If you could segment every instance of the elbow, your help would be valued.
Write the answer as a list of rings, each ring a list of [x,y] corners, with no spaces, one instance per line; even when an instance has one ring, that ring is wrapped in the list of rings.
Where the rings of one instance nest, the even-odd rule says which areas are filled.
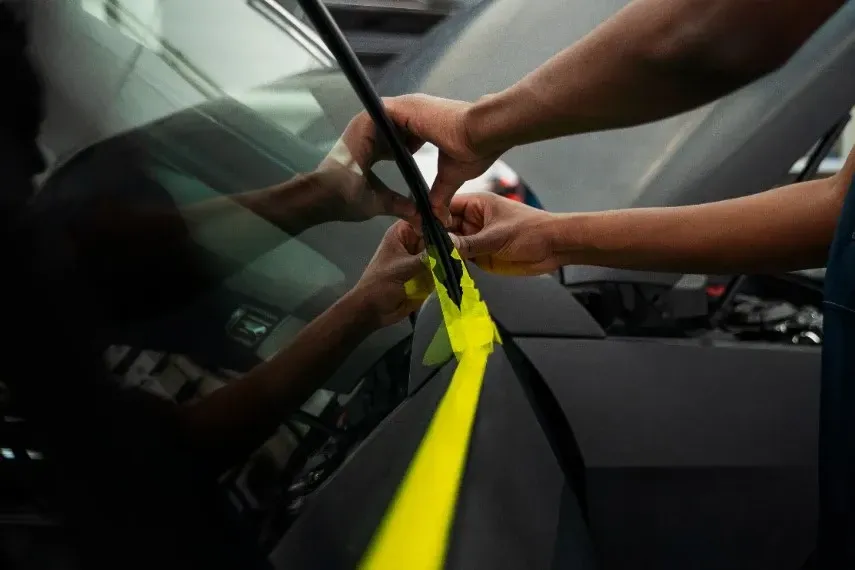
[[[660,26],[646,46],[642,58],[655,67],[678,76],[695,80],[697,85],[724,94],[748,84],[781,68],[801,46],[802,41],[779,34],[763,25],[739,25],[723,26],[704,17],[679,18]]]

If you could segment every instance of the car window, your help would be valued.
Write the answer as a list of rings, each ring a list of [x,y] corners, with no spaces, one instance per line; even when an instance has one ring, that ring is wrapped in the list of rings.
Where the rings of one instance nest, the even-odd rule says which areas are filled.
[[[341,155],[352,152],[342,134],[363,106],[323,44],[308,28],[264,2],[171,0],[144,2],[77,0],[45,9],[40,24],[45,31],[61,20],[68,46],[47,38],[38,52],[43,68],[49,70],[53,94],[63,93],[63,112],[52,111],[42,143],[57,159],[36,197],[34,209],[42,219],[66,230],[74,260],[74,276],[85,285],[97,319],[97,342],[118,386],[144,392],[179,406],[188,406],[220,390],[289,346],[300,332],[355,285],[394,218],[388,210],[390,195],[410,195],[395,163],[382,161],[363,174]],[[294,520],[309,495],[345,460],[348,454],[406,395],[413,324],[406,319],[370,335],[324,381],[251,457],[223,474],[221,481],[235,507],[254,523],[259,542],[269,547]],[[85,82],[65,70],[69,52],[99,60]],[[87,136],[69,136],[75,124],[87,126]]]

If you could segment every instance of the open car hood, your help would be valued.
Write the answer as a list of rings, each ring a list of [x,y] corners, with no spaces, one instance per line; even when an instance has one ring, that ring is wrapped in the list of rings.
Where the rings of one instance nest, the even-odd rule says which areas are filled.
[[[643,206],[680,205],[718,200],[759,192],[784,182],[791,167],[820,137],[855,105],[855,76],[850,72],[855,61],[855,4],[849,3],[781,70],[717,102],[673,118],[633,128],[575,136],[515,149],[502,158],[515,170],[550,211],[586,211]],[[534,3],[523,0],[488,0],[451,17],[387,69],[378,86],[384,96],[420,91],[444,97],[471,100],[511,85],[566,46],[579,39],[626,4],[626,0],[541,0]],[[563,275],[569,283],[619,278],[616,271],[597,268],[566,267]],[[672,278],[650,275],[653,280]]]

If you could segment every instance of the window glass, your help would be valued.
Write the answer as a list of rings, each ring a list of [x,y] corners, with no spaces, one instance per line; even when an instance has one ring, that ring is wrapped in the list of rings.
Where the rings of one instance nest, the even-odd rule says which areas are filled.
[[[356,284],[408,193],[396,164],[382,161],[367,172],[353,162],[361,140],[348,140],[345,129],[363,108],[340,69],[311,30],[262,1],[220,0],[105,1],[75,0],[41,18],[42,31],[61,21],[63,48],[56,38],[44,40],[39,56],[51,77],[49,98],[62,99],[63,111],[49,117],[42,143],[58,160],[36,196],[36,213],[66,231],[76,281],[84,285],[103,358],[119,388],[144,393],[176,406],[192,406],[245,379],[254,369],[272,361]],[[284,415],[269,439],[220,475],[234,507],[253,521],[259,542],[270,547],[299,513],[306,498],[406,395],[412,323],[405,318],[363,338],[329,371],[306,370],[307,381],[317,383],[298,410]],[[98,62],[85,81],[65,68],[69,52]],[[89,135],[75,139],[70,134],[85,126]]]

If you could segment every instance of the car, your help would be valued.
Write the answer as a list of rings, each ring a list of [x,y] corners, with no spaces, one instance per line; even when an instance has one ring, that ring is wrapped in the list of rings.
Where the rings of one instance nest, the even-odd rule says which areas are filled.
[[[501,332],[503,345],[490,355],[444,568],[799,568],[813,550],[816,527],[822,281],[799,275],[765,276],[663,275],[574,266],[535,278],[502,278],[469,268]],[[46,80],[48,111],[40,142],[50,162],[33,204],[46,223],[72,227],[102,197],[144,208],[158,195],[180,209],[205,200],[281,183],[318,166],[364,104],[352,86],[359,76],[313,28],[277,0],[210,0],[204,10],[192,1],[126,2],[33,2],[34,56]],[[375,217],[357,223],[338,220],[290,233],[247,211],[239,227],[212,219],[193,234],[203,263],[212,263],[220,278],[195,290],[140,254],[110,257],[116,265],[78,264],[96,304],[105,358],[118,380],[180,403],[207,396],[287,345],[299,331],[355,283],[393,218]],[[224,473],[219,484],[272,568],[356,568],[375,534],[456,368],[449,346],[435,350],[443,316],[434,295],[414,317],[372,335],[249,460]],[[855,59],[854,6],[846,6],[784,69],[721,101],[675,118],[632,129],[574,137],[513,150],[502,160],[549,211],[696,203],[761,191],[787,180],[792,163],[815,146],[802,177],[818,164],[855,102],[855,77],[842,71]],[[382,96],[418,91],[470,100],[511,83],[626,4],[617,0],[486,0],[442,22],[414,51],[394,62],[376,86]],[[388,161],[373,168],[377,180],[403,195],[411,194],[412,165]],[[524,39],[536,29],[538,42]]]

